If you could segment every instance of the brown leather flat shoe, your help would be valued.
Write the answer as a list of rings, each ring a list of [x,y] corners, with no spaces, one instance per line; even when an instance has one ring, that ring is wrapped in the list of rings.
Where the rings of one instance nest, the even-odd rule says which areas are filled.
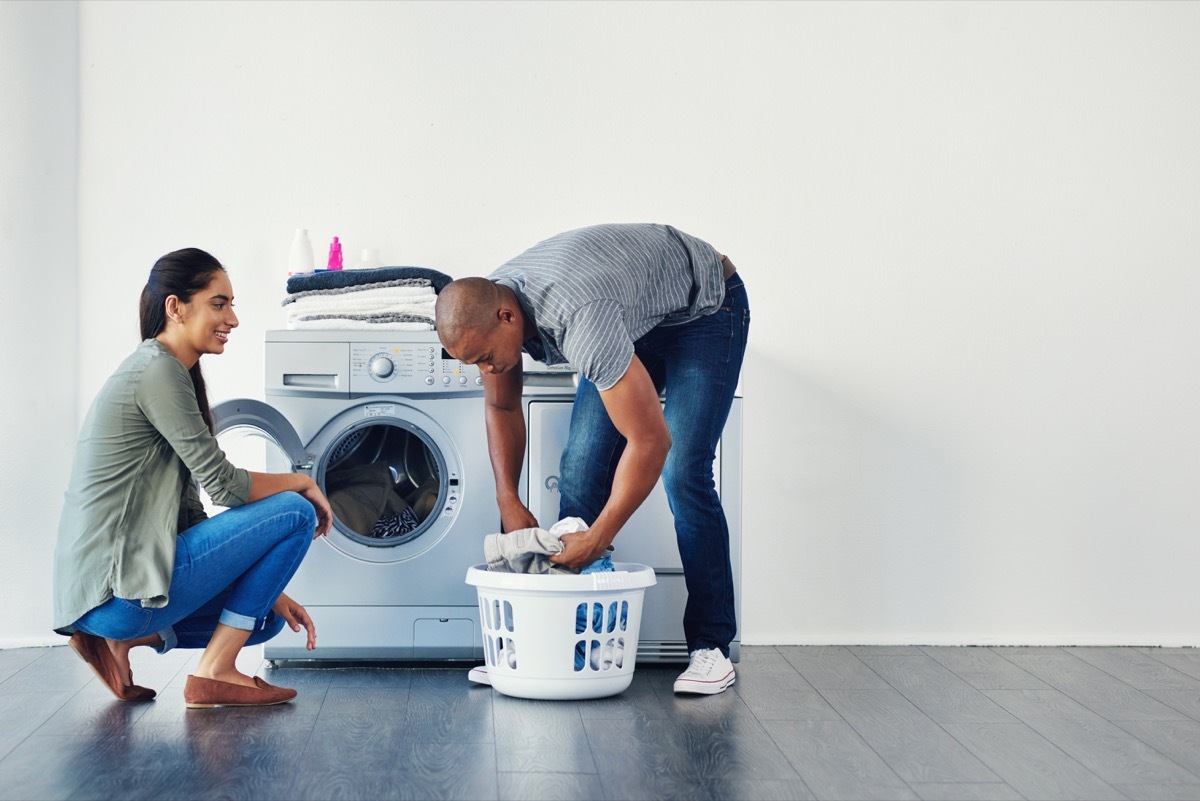
[[[121,701],[146,701],[154,699],[157,692],[148,688],[132,684],[132,673],[128,677],[131,683],[126,683],[105,640],[81,631],[77,631],[70,636],[69,644],[113,694]]]
[[[250,707],[275,705],[287,702],[296,697],[297,691],[293,689],[276,687],[257,677],[253,678],[257,687],[252,688],[243,685],[188,675],[184,693],[186,706],[193,709],[231,706],[236,707]]]

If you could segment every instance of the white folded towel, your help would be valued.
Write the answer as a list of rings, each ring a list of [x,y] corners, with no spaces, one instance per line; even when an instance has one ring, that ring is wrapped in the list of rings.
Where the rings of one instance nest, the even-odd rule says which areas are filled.
[[[373,323],[368,321],[343,318],[325,318],[325,319],[289,321],[288,328],[292,329],[373,330],[425,331],[434,330],[434,325],[430,323],[416,322],[403,322]]]
[[[287,320],[295,320],[316,315],[327,315],[334,314],[342,316],[376,314],[412,314],[434,320],[436,296],[431,295],[427,298],[360,298],[349,295],[302,299],[285,307]]]
[[[311,291],[287,296],[281,304],[287,306],[299,303],[314,302],[336,302],[347,299],[378,298],[392,298],[413,301],[421,301],[429,299],[436,299],[436,294],[431,286],[400,286],[366,285],[361,287],[338,290]]]

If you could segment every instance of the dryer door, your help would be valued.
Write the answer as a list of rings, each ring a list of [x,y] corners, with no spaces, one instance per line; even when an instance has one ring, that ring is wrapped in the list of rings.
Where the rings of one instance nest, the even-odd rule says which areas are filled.
[[[238,399],[220,403],[212,409],[216,436],[228,459],[237,466],[251,471],[272,473],[307,472],[311,469],[311,462],[295,429],[281,413],[269,405],[258,400]],[[210,515],[223,509],[213,505],[206,495],[202,493],[203,504]]]

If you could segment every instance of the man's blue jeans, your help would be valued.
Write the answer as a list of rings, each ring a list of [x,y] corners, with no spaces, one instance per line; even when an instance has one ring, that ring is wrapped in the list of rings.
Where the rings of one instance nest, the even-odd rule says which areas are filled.
[[[734,589],[730,561],[728,524],[715,487],[713,469],[717,446],[730,410],[743,359],[750,317],[747,295],[741,278],[735,273],[726,280],[726,299],[716,312],[680,326],[657,327],[635,342],[635,351],[665,399],[664,412],[672,440],[662,477],[674,521],[688,595],[683,622],[688,650],[719,648],[727,657],[736,629]],[[560,467],[560,519],[573,515],[593,522],[605,505],[625,442],[610,420],[596,386],[581,376],[572,413],[568,443]]]
[[[311,504],[297,493],[284,492],[218,514],[178,534],[168,604],[160,608],[145,608],[136,600],[113,598],[82,616],[74,626],[89,634],[116,640],[133,640],[157,632],[163,640],[160,653],[174,647],[205,648],[219,623],[252,632],[247,645],[262,643],[279,633],[285,621],[270,610],[299,566],[313,539],[317,517]]]

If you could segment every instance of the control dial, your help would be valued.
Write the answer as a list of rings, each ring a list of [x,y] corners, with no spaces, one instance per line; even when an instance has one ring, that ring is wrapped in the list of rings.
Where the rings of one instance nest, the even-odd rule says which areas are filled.
[[[392,376],[395,366],[392,360],[387,356],[383,354],[378,354],[372,358],[369,364],[369,370],[373,377],[377,379],[386,379]]]

